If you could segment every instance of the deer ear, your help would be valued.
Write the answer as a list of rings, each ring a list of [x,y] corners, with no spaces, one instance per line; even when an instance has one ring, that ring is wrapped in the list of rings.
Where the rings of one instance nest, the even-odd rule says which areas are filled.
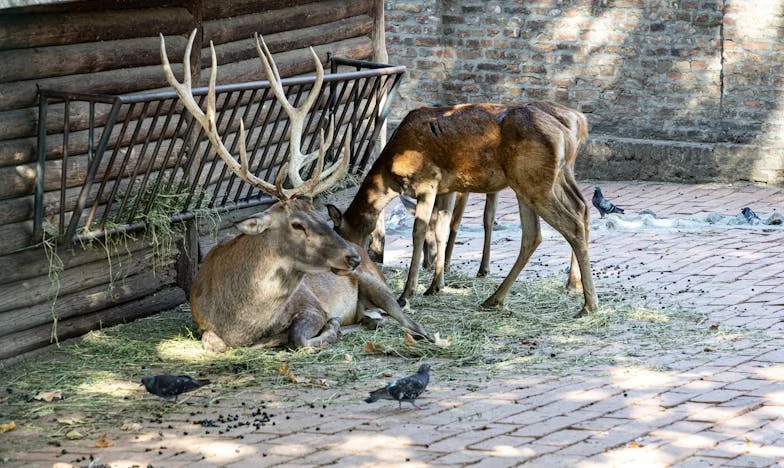
[[[255,216],[238,223],[236,226],[242,233],[249,235],[259,235],[269,228],[271,224],[271,217],[262,215],[260,216]]]
[[[342,223],[343,216],[340,210],[335,206],[331,204],[326,204],[326,208],[335,228],[339,228]]]

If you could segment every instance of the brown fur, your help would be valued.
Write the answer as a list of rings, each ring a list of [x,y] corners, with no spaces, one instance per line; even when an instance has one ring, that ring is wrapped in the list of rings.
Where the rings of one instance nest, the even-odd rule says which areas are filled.
[[[250,346],[277,336],[295,347],[316,346],[335,341],[338,337],[336,329],[327,325],[333,316],[343,324],[359,322],[366,303],[388,306],[383,299],[384,294],[394,299],[374,264],[368,260],[366,251],[341,239],[313,208],[310,202],[303,200],[290,200],[277,203],[266,211],[239,224],[242,235],[214,247],[207,255],[194,280],[190,298],[192,315],[203,335],[203,344],[206,349],[220,352],[227,347]],[[415,333],[427,336],[422,327],[409,319],[395,303],[395,308],[382,307],[391,316]]]
[[[414,225],[414,248],[408,279],[400,301],[409,297],[416,282],[425,234],[437,195],[452,192],[490,193],[509,186],[516,190],[523,230],[520,254],[508,276],[497,290],[483,305],[489,306],[501,304],[510,287],[541,240],[538,216],[542,217],[565,237],[572,247],[582,273],[586,310],[596,310],[597,301],[590,272],[587,244],[587,205],[576,187],[572,170],[578,146],[587,133],[584,117],[576,110],[556,117],[551,113],[564,107],[556,104],[539,102],[508,106],[489,104],[469,104],[450,107],[416,109],[406,116],[371,169],[336,230],[345,238],[365,246],[380,210],[393,198],[401,193],[417,198],[416,219]],[[443,278],[436,262],[436,276]],[[563,122],[578,122],[568,126]]]

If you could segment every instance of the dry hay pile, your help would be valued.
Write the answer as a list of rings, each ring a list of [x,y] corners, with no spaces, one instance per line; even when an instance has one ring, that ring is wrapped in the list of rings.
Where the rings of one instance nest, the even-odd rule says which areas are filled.
[[[440,382],[468,378],[538,373],[547,375],[586,372],[594,374],[612,366],[645,366],[650,357],[689,347],[720,347],[735,338],[693,311],[648,307],[639,302],[636,292],[620,290],[600,295],[601,310],[579,320],[572,317],[582,304],[582,297],[568,296],[561,285],[552,282],[516,283],[503,308],[483,309],[478,305],[494,290],[496,282],[452,274],[447,277],[448,287],[438,296],[425,297],[420,294],[430,279],[424,274],[409,314],[432,332],[437,332],[449,341],[447,348],[407,339],[395,322],[388,320],[376,331],[362,330],[344,335],[339,343],[315,351],[278,349],[234,349],[220,355],[203,351],[193,321],[184,307],[131,323],[89,333],[83,339],[22,362],[0,369],[0,380],[8,387],[0,402],[0,411],[5,419],[23,421],[45,433],[51,433],[37,417],[71,411],[91,415],[97,420],[161,411],[160,402],[143,391],[138,382],[141,376],[164,372],[188,374],[213,380],[211,398],[218,398],[244,387],[258,387],[294,397],[301,386],[345,388],[342,398],[357,399],[364,395],[354,389],[356,381],[375,380],[386,371],[399,376],[401,369],[414,369],[418,361],[431,362]],[[32,399],[43,392],[60,392],[64,399],[47,402]],[[405,277],[400,271],[388,275],[393,290],[400,290]]]

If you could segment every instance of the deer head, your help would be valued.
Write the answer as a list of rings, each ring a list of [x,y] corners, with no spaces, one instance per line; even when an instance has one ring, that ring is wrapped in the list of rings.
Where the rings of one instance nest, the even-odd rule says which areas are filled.
[[[286,172],[280,169],[274,185],[254,175],[249,169],[245,141],[244,123],[240,120],[239,148],[240,162],[235,159],[227,148],[218,132],[216,121],[216,97],[217,61],[213,43],[210,41],[211,57],[211,67],[208,88],[206,112],[201,109],[193,96],[190,72],[190,56],[197,29],[194,29],[189,38],[183,59],[184,76],[182,84],[174,76],[165,48],[165,40],[161,33],[161,58],[166,79],[179,96],[183,105],[202,127],[205,133],[218,155],[237,176],[259,190],[274,196],[283,201],[301,195],[312,197],[333,185],[343,175],[348,163],[348,145],[345,145],[341,159],[325,171],[324,166],[325,148],[333,142],[334,126],[331,119],[329,132],[326,143],[323,130],[319,134],[319,148],[315,153],[302,154],[300,145],[305,117],[317,99],[322,85],[324,76],[323,67],[314,51],[310,48],[316,67],[317,76],[306,101],[301,107],[294,107],[288,101],[283,90],[277,67],[262,37],[255,34],[256,47],[266,75],[275,96],[290,119],[290,156]],[[313,176],[307,181],[302,181],[298,171],[315,158],[317,162]],[[283,179],[287,173],[290,177],[293,189],[283,189]]]

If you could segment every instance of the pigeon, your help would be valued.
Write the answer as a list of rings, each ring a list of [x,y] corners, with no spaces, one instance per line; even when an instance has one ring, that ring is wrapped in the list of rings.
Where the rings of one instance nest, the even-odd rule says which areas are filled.
[[[607,200],[603,197],[602,192],[597,184],[592,199],[593,206],[600,212],[602,218],[609,213],[615,213],[624,214],[624,210],[616,206],[611,202]]]
[[[178,395],[187,392],[192,391],[210,383],[210,380],[202,380],[194,379],[186,375],[180,375],[162,374],[155,376],[148,376],[142,377],[141,382],[145,387],[147,391],[160,397],[168,401],[172,400],[176,401]]]
[[[418,369],[417,373],[397,380],[388,384],[384,387],[371,392],[369,397],[365,399],[365,402],[372,403],[381,399],[394,400],[398,401],[400,409],[402,406],[402,401],[410,402],[416,409],[423,409],[415,404],[415,399],[421,395],[426,388],[429,381],[429,376],[430,364],[422,364]]]
[[[760,224],[761,220],[756,214],[753,210],[748,207],[744,207],[741,212],[744,217],[749,224],[754,225]]]

